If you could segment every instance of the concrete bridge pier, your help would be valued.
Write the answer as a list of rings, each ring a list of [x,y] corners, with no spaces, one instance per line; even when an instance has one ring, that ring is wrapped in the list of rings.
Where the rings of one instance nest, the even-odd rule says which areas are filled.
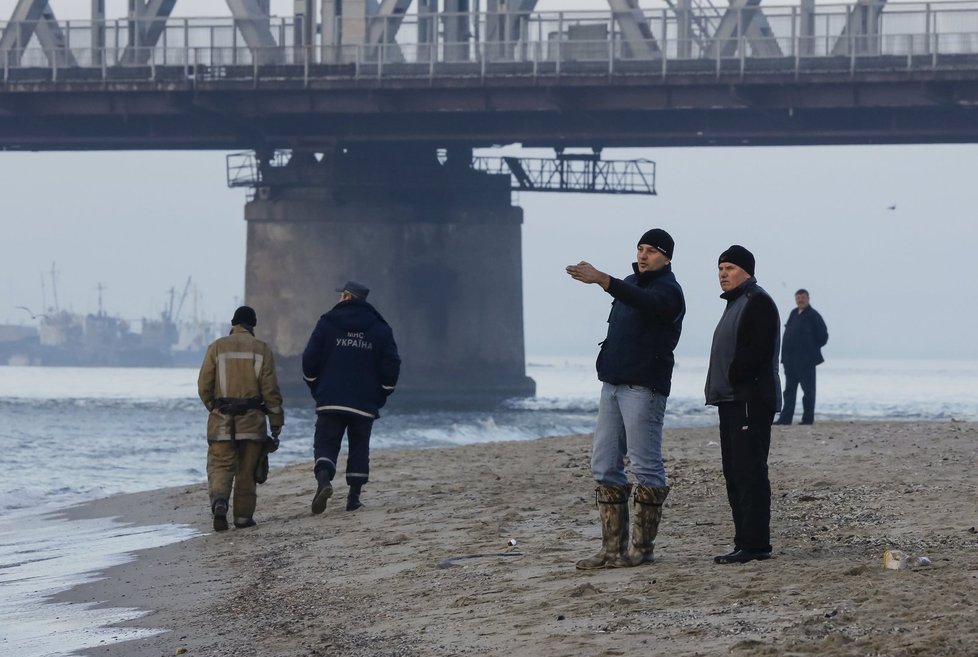
[[[337,287],[351,278],[370,287],[369,300],[392,325],[402,358],[402,377],[392,404],[452,407],[497,403],[504,398],[534,395],[535,383],[526,376],[523,328],[521,252],[522,209],[511,204],[510,177],[489,175],[470,169],[471,150],[452,151],[440,161],[434,148],[395,145],[347,147],[323,153],[295,151],[285,167],[263,162],[260,185],[245,210],[247,226],[246,302],[259,312],[259,337],[269,342],[276,354],[280,379],[292,404],[309,398],[301,379],[301,354],[318,317],[338,303]]]

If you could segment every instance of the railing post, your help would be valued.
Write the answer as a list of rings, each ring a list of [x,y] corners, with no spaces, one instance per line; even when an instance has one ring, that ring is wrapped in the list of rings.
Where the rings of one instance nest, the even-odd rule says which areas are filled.
[[[856,55],[856,35],[852,34],[849,37],[850,63],[850,75],[854,76],[855,69]]]
[[[304,59],[304,86],[308,87],[309,83],[310,59],[310,46],[306,45],[303,49]]]
[[[555,64],[557,77],[559,77],[561,71],[562,49],[561,47],[563,38],[563,23],[564,15],[562,11],[558,15],[558,28],[556,48],[556,62]]]
[[[199,68],[199,48],[195,47],[193,50],[194,72],[193,77],[193,85],[196,89],[200,73]]]
[[[480,64],[480,72],[481,78],[484,82],[486,75],[486,52],[485,41],[480,41],[475,44],[479,50]]]
[[[933,35],[934,42],[934,46],[931,55],[931,60],[932,68],[935,69],[937,68],[938,60],[938,55],[940,48],[940,33],[935,31]]]
[[[101,47],[102,52],[101,61],[101,70],[102,80],[104,83],[107,79],[107,50],[104,46],[102,49]]]
[[[716,77],[719,78],[721,71],[721,49],[719,40],[713,37],[713,48],[716,55]]]
[[[663,28],[661,72],[662,78],[665,78],[667,73],[668,47],[668,17],[667,10],[663,9],[662,12],[662,24]]]

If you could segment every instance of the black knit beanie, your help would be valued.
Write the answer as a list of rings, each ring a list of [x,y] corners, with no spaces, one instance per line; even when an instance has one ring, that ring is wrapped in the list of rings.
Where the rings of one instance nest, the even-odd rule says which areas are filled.
[[[253,328],[257,325],[257,321],[256,312],[250,306],[242,306],[237,308],[231,321],[231,325],[244,325]]]
[[[754,276],[755,266],[755,259],[752,253],[741,245],[732,245],[719,256],[718,264],[726,262],[736,265],[745,271],[751,276]]]
[[[639,245],[646,244],[655,248],[671,260],[673,256],[674,246],[674,239],[664,230],[656,228],[645,232],[638,242]]]

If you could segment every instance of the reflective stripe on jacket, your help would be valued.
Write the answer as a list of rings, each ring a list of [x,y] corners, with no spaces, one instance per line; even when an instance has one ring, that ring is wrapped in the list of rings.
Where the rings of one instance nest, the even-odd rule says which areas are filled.
[[[220,398],[234,398],[243,399],[260,396],[268,412],[268,422],[273,433],[284,424],[284,415],[273,355],[269,347],[255,337],[242,325],[232,327],[230,335],[218,339],[208,347],[198,376],[198,394],[208,411],[207,437],[209,441],[231,440],[231,419],[217,410],[215,401]],[[263,410],[253,409],[235,418],[235,440],[264,440],[266,436],[266,415]]]

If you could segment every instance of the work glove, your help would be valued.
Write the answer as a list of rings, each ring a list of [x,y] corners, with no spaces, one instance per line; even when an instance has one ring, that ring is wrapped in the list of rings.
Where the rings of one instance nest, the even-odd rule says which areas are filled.
[[[271,437],[267,439],[266,444],[266,449],[268,453],[276,452],[280,445],[280,441],[279,436],[281,431],[281,427],[272,430]]]

